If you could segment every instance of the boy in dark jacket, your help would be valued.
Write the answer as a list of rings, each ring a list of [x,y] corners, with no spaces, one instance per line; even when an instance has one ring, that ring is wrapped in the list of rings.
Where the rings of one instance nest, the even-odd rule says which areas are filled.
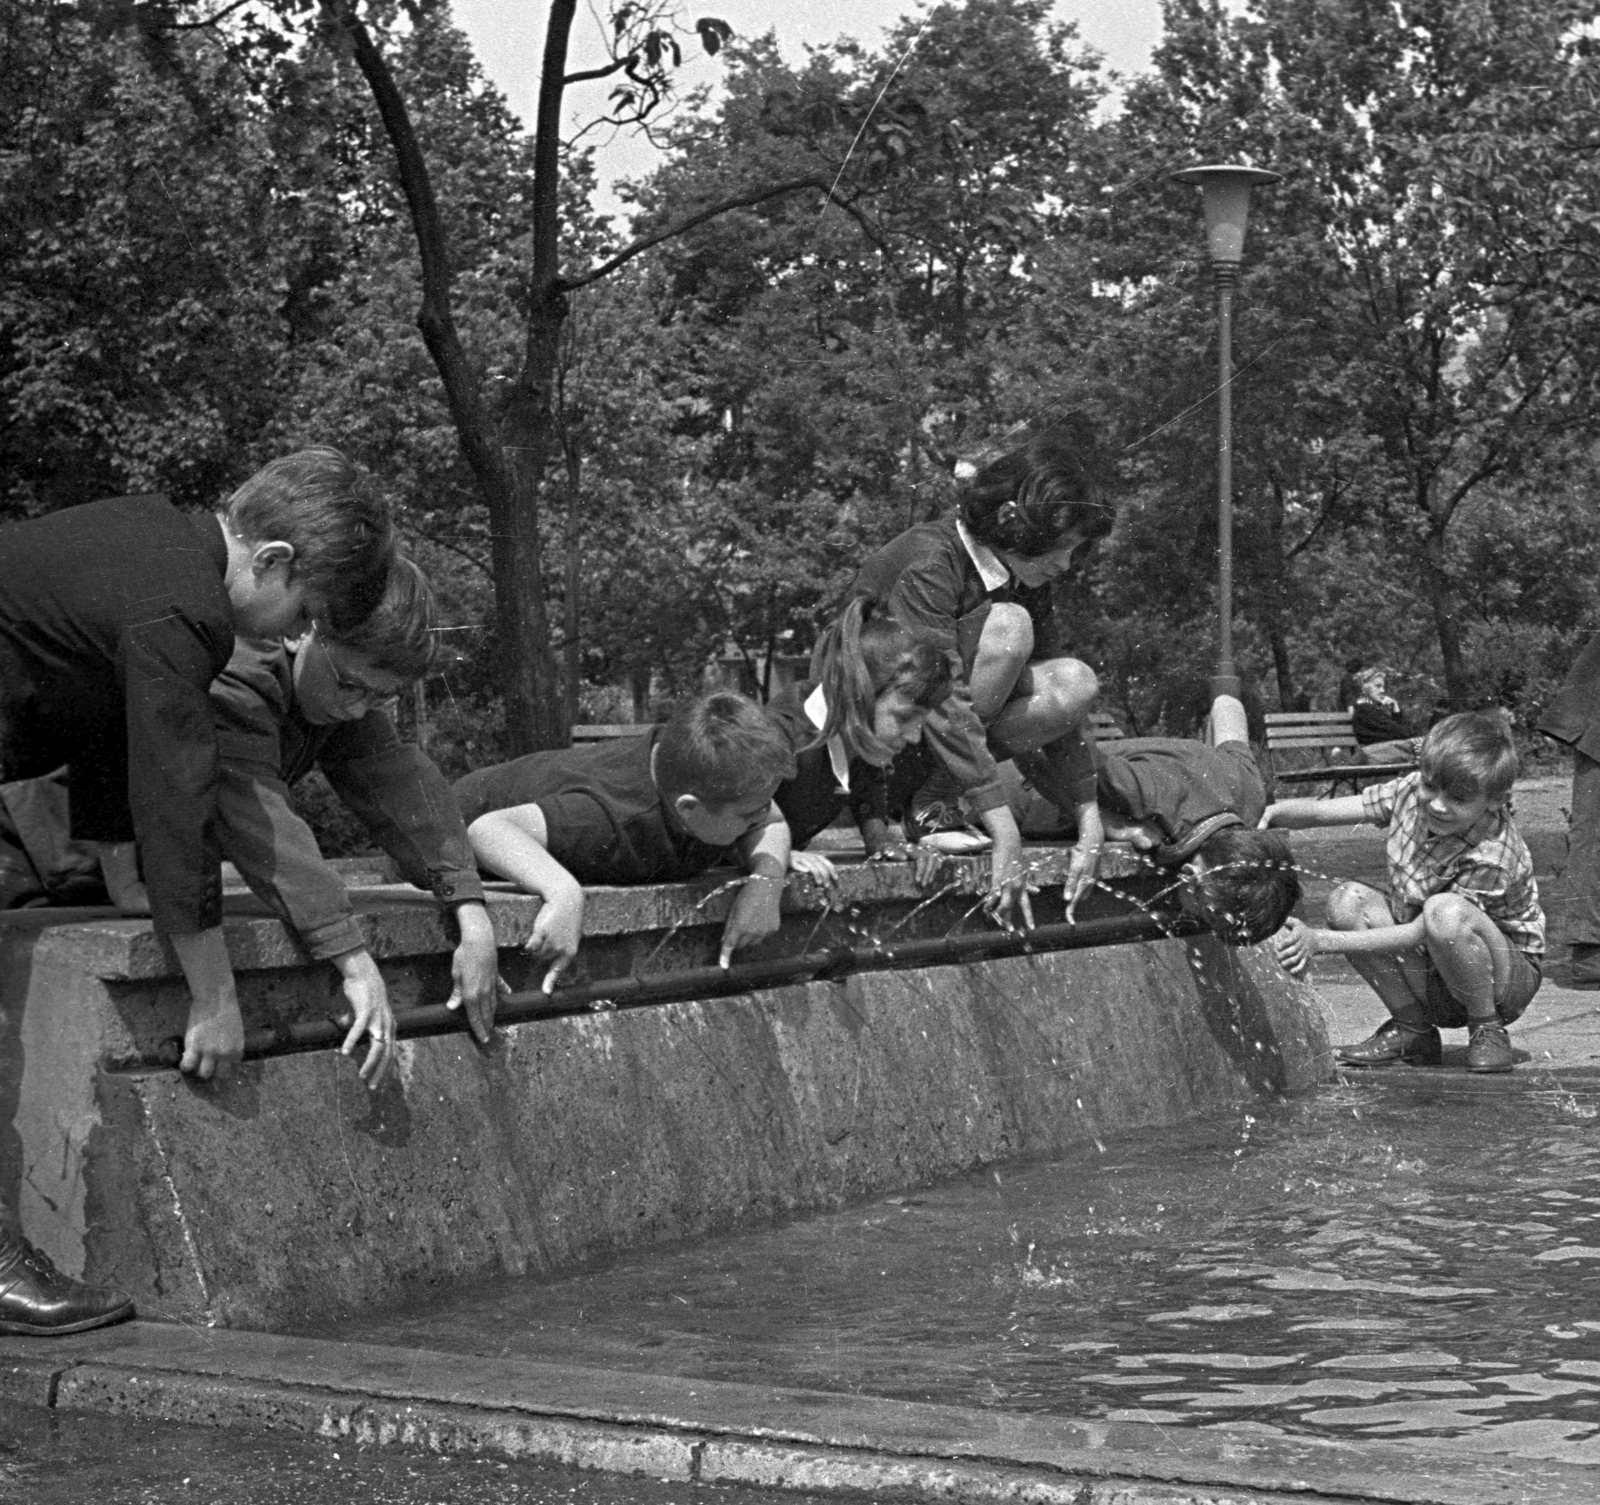
[[[233,653],[235,631],[271,637],[302,629],[315,616],[349,626],[369,613],[381,595],[392,548],[389,510],[369,481],[335,449],[311,449],[272,463],[252,477],[214,514],[184,514],[158,495],[85,504],[0,530],[0,782],[31,777],[68,765],[73,836],[97,842],[111,897],[134,910],[145,904],[176,954],[192,996],[181,1067],[204,1079],[238,1059],[244,1031],[221,927],[220,851],[216,828],[218,743],[207,689]],[[13,1229],[0,1234],[0,1332],[52,1334],[82,1330],[131,1314],[127,1297],[64,1277]],[[134,840],[143,848],[145,884],[139,883]]]

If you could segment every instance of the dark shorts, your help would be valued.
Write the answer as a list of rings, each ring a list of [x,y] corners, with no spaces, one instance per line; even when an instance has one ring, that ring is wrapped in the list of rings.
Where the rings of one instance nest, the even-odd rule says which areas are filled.
[[[1519,1018],[1531,1002],[1542,983],[1541,963],[1512,946],[1512,963],[1507,983],[1495,1000],[1498,1015],[1503,1022],[1509,1023]],[[1442,976],[1430,963],[1423,1011],[1432,1026],[1446,1028],[1464,1028],[1470,1023],[1466,1009],[1449,991]]]

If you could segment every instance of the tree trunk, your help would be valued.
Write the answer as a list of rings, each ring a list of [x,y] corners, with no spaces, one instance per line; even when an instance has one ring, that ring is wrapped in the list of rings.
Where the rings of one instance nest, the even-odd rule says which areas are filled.
[[[1441,533],[1431,531],[1423,544],[1422,557],[1426,587],[1441,653],[1447,701],[1452,710],[1468,709],[1468,684],[1456,608],[1455,594],[1444,564],[1444,540]]]

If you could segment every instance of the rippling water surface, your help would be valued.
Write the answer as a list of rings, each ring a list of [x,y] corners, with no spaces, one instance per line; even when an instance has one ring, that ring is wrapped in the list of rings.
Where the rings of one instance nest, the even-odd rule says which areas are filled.
[[[697,1247],[642,1253],[619,1265],[550,1284],[523,1282],[467,1293],[431,1310],[349,1324],[349,1338],[976,1406],[1160,1422],[1172,1428],[1220,1423],[1327,1436],[1457,1438],[1457,1445],[1600,1463],[1600,1078],[1530,1072],[1497,1078],[1401,1068],[1328,1087],[1315,1095],[1172,1129],[1128,1134],[1061,1162],[985,1172],[932,1189]]]

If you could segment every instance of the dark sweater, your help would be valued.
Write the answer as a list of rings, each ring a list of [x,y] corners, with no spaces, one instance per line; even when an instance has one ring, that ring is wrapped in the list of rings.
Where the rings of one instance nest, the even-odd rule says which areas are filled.
[[[228,552],[218,521],[209,514],[185,515],[157,495],[86,504],[0,530],[0,775],[12,778],[43,774],[64,763],[69,766],[72,835],[88,841],[138,841],[155,922],[163,931],[182,934],[213,928],[221,919],[220,853],[214,826],[217,785],[217,742],[207,690],[233,650],[233,611],[224,584]]]

